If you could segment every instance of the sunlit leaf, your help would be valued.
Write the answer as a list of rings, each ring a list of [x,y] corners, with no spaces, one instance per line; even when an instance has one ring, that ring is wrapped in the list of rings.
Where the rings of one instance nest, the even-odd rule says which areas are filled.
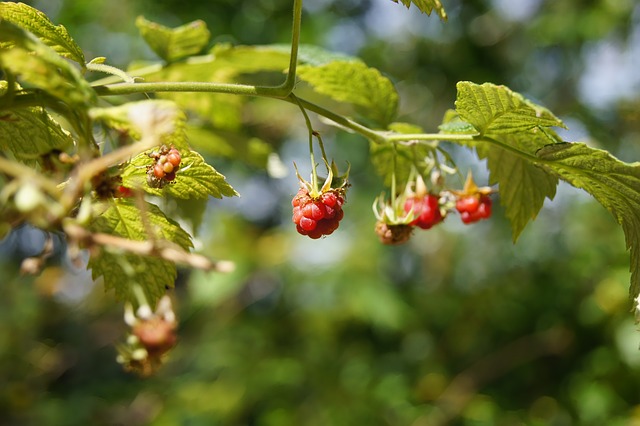
[[[458,82],[457,87],[456,110],[462,119],[472,125],[482,134],[495,133],[514,133],[528,130],[538,126],[550,127],[555,126],[564,127],[563,123],[548,110],[527,100],[519,94],[512,91],[506,87],[487,83],[480,85],[469,82]]]
[[[0,2],[0,18],[16,25],[30,32],[39,38],[41,41],[54,50],[61,56],[78,62],[83,68],[85,64],[85,58],[81,49],[71,37],[64,26],[60,25],[54,25],[44,13],[23,3],[5,2]]]
[[[481,140],[475,144],[476,150],[480,158],[487,159],[487,163],[490,173],[490,184],[499,184],[500,203],[504,206],[506,216],[511,223],[513,240],[516,240],[529,221],[534,220],[542,207],[546,198],[552,199],[555,195],[558,182],[557,177],[549,173],[537,165],[535,159],[536,151],[551,142],[543,132],[528,132],[522,133],[496,136],[494,141],[485,141]]]
[[[204,161],[201,155],[194,151],[181,150],[182,161],[174,181],[166,184],[163,188],[152,188],[146,183],[148,167],[152,165],[154,160],[145,153],[140,154],[131,160],[122,173],[123,184],[128,187],[140,187],[150,194],[171,196],[176,198],[187,199],[191,198],[202,199],[211,196],[218,198],[235,196],[239,195],[226,181],[225,177]]]
[[[402,4],[409,8],[411,4],[415,5],[420,11],[429,15],[430,15],[434,9],[441,19],[445,21],[447,20],[447,16],[444,8],[439,0],[400,0]],[[398,4],[398,0],[390,0],[394,2]]]
[[[640,292],[640,163],[625,163],[614,157],[606,151],[593,148],[581,143],[562,143],[547,146],[538,151],[538,158],[544,161],[544,166],[575,187],[583,189],[590,194],[608,210],[622,227],[625,235],[627,247],[630,251],[631,261],[631,279],[630,294],[634,299]]]
[[[94,91],[76,68],[52,49],[29,33],[6,20],[0,20],[0,68],[16,76],[25,88],[36,87],[61,100],[72,106],[83,108],[92,103],[96,99]]]
[[[132,286],[137,284],[142,287],[152,307],[164,293],[167,287],[173,287],[177,272],[175,266],[172,262],[157,258],[131,254],[125,251],[110,247],[106,247],[99,251],[92,252],[88,266],[92,271],[92,275],[95,280],[102,275],[106,290],[114,290],[119,299],[132,299]],[[91,224],[91,231],[97,233],[105,233],[136,241],[142,241],[152,239],[171,241],[185,250],[189,250],[192,246],[191,237],[174,221],[166,217],[158,207],[149,203],[145,203],[144,212],[140,210],[131,199],[114,199],[105,211]],[[147,235],[147,229],[142,218],[143,213],[154,235]]]
[[[140,15],[135,22],[142,36],[153,51],[164,60],[168,62],[173,62],[199,53],[205,48],[209,41],[210,37],[210,33],[204,21],[198,20],[189,23],[175,28],[169,28],[154,22],[149,21]]]
[[[398,104],[398,95],[392,82],[381,74],[377,69],[371,68],[359,61],[335,61],[316,67],[305,65],[298,67],[298,77],[312,85],[317,93],[327,96],[336,101],[348,103],[355,106],[360,114],[380,126],[384,127],[394,120],[397,114]]]

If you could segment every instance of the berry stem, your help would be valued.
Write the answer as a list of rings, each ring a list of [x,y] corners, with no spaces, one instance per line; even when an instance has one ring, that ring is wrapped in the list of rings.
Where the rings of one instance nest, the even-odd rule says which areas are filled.
[[[329,164],[328,159],[326,155],[325,149],[321,135],[317,132],[313,132],[313,135],[318,139],[319,147],[320,147],[323,160],[327,169],[327,173],[329,173]]]
[[[313,149],[313,136],[315,135],[321,140],[318,134],[314,130],[310,119],[305,109],[294,94],[289,95],[293,99],[300,109],[302,113],[308,130],[309,136],[309,148],[311,164],[312,182],[312,190],[309,194],[313,197],[318,196],[318,179],[317,175],[315,157]],[[322,154],[326,162],[326,158],[324,155],[324,149],[321,144]]]

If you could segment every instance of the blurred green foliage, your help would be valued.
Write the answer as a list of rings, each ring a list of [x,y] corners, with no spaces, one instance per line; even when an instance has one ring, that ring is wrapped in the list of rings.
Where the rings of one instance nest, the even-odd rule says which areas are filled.
[[[444,423],[466,425],[640,425],[640,363],[639,340],[627,292],[629,272],[622,233],[606,211],[583,194],[562,184],[556,197],[513,245],[509,228],[498,207],[493,219],[467,228],[451,216],[442,226],[416,234],[409,245],[391,248],[378,245],[370,205],[383,186],[367,162],[367,141],[322,127],[332,158],[352,163],[352,183],[341,228],[328,238],[314,242],[296,234],[290,221],[289,198],[297,191],[295,178],[270,179],[253,166],[211,156],[211,161],[243,196],[238,200],[211,201],[199,229],[199,250],[211,256],[236,262],[236,271],[228,275],[181,271],[174,296],[180,324],[180,341],[164,368],[154,377],[142,380],[123,372],[115,362],[113,343],[123,338],[122,307],[57,254],[39,278],[20,277],[16,269],[21,258],[30,255],[38,235],[23,229],[7,238],[0,247],[0,425],[430,425]],[[633,43],[640,32],[640,8],[632,0],[446,1],[449,22],[444,24],[384,0],[358,1],[308,1],[301,41],[357,55],[392,78],[401,93],[401,114],[431,130],[453,104],[457,80],[506,84],[548,107],[574,128],[565,137],[602,146],[630,162],[639,158],[638,93],[622,65],[613,75],[598,68],[597,55],[618,48],[618,60],[638,52]],[[106,55],[109,62],[123,67],[132,59],[155,59],[135,31],[137,14],[171,27],[203,18],[217,40],[243,44],[289,42],[290,1],[276,0],[192,2],[99,0],[87,1],[30,1],[67,27],[89,58]],[[279,148],[287,169],[293,160],[304,164],[306,145],[302,120],[290,106],[263,100],[249,104],[244,120],[248,133]],[[482,177],[483,169],[466,151],[453,149],[460,168],[470,166]],[[587,94],[589,81],[609,80],[600,97]],[[614,83],[621,78],[630,86],[623,92]]]

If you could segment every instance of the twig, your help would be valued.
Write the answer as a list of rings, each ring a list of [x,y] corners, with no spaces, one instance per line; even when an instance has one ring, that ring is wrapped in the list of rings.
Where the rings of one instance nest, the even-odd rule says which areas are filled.
[[[226,273],[234,271],[235,265],[229,261],[213,261],[202,255],[187,252],[175,244],[165,240],[159,241],[137,241],[108,234],[100,233],[92,233],[78,224],[68,223],[63,226],[64,231],[70,239],[81,243],[86,247],[90,249],[97,247],[113,247],[127,252],[144,256],[153,256],[176,263],[186,265],[190,267],[207,271],[214,271]]]

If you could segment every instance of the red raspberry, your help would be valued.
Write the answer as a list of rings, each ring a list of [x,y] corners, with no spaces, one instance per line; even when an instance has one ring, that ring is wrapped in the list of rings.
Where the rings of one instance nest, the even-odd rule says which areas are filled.
[[[456,209],[460,212],[463,223],[468,224],[478,221],[482,219],[488,219],[491,215],[492,205],[492,201],[490,197],[486,195],[481,195],[480,197],[474,196],[467,196],[463,197],[456,202]],[[477,201],[469,201],[470,197]],[[473,205],[476,209],[472,209]]]
[[[409,212],[412,208],[415,219],[409,225],[417,226],[423,229],[429,229],[435,225],[443,221],[443,217],[440,211],[438,197],[432,194],[428,194],[422,197],[415,196],[407,199],[404,206],[405,212]]]
[[[459,198],[456,202],[456,210],[461,213],[464,212],[475,212],[478,208],[480,204],[480,198],[477,196],[470,195],[472,196],[466,196]]]
[[[343,196],[336,191],[331,190],[324,193],[315,199],[312,199],[306,188],[301,188],[292,200],[293,212],[292,220],[296,225],[296,229],[300,234],[308,236],[313,239],[317,239],[325,235],[329,235],[337,229],[340,221],[344,215],[341,207],[344,202]]]

